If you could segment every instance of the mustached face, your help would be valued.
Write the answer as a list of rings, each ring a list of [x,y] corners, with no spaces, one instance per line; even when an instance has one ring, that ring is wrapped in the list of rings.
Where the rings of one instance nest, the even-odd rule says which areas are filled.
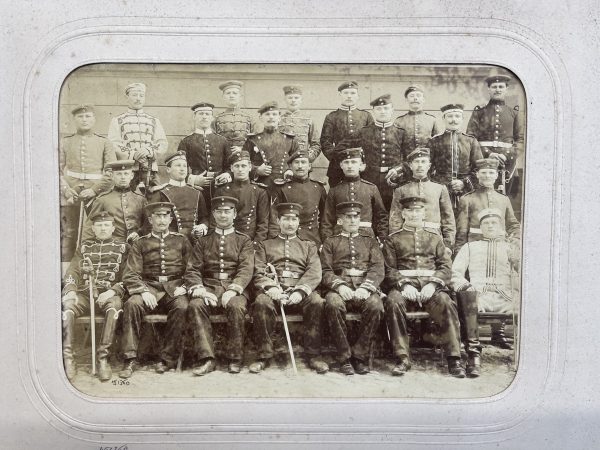
[[[505,99],[508,88],[507,84],[504,82],[497,82],[491,83],[488,87],[488,92],[491,99],[498,100],[503,100]]]
[[[299,217],[296,215],[290,214],[281,215],[277,220],[280,228],[280,232],[285,235],[295,235],[298,229],[299,225]]]
[[[132,109],[137,110],[143,108],[145,101],[145,92],[141,90],[137,89],[131,89],[127,95],[128,107]]]
[[[406,97],[407,102],[410,110],[413,111],[418,111],[422,110],[425,100],[423,93],[419,91],[411,91]]]
[[[444,119],[445,125],[447,130],[456,131],[461,127],[463,120],[463,112],[459,111],[452,111],[444,114]]]

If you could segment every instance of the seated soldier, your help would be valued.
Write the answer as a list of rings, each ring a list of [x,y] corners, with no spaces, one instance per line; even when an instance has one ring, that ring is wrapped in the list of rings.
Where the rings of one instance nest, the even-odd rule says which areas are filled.
[[[234,226],[236,230],[246,235],[254,242],[260,242],[266,239],[269,223],[269,197],[264,185],[250,180],[249,176],[252,167],[249,153],[243,150],[235,153],[229,158],[229,164],[233,177],[233,181],[219,186],[215,190],[215,196],[224,196],[236,198],[238,202],[236,206],[237,214],[234,221]],[[211,221],[211,228],[215,226],[215,217]]]
[[[227,340],[228,344],[227,355],[229,359],[229,373],[237,373],[241,372],[245,318],[249,296],[246,289],[252,278],[254,253],[252,242],[248,236],[234,229],[233,224],[236,214],[237,199],[230,197],[214,197],[212,201],[213,216],[217,226],[206,236],[200,238],[194,247],[184,278],[191,299],[188,311],[188,323],[190,324],[196,356],[200,363],[192,372],[196,375],[201,376],[215,370],[215,356],[210,316],[212,312],[225,313],[227,317],[228,335]]]
[[[384,277],[384,269],[383,256],[376,239],[359,232],[361,202],[345,202],[337,205],[337,214],[342,226],[342,232],[325,240],[321,253],[321,261],[323,272],[322,286],[326,301],[325,308],[325,316],[329,326],[331,336],[337,351],[336,357],[341,364],[341,372],[347,375],[369,373],[369,368],[367,364],[371,344],[379,327],[384,312],[379,287]],[[360,328],[357,340],[351,348],[348,339],[345,318],[347,310],[361,312]]]
[[[457,311],[447,292],[447,288],[451,275],[451,260],[440,236],[423,228],[426,200],[422,197],[410,197],[402,200],[404,206],[402,213],[404,220],[403,228],[399,231],[392,233],[384,243],[383,250],[386,274],[385,278],[389,291],[384,307],[393,351],[398,363],[391,373],[397,376],[402,375],[410,368],[406,311],[409,304],[412,309],[424,309],[440,327],[441,337],[445,342],[444,349],[447,356],[448,368],[451,375],[458,378],[465,378],[465,371],[460,362],[460,348],[459,323]]]
[[[479,377],[481,347],[479,341],[478,312],[491,312],[503,314],[513,314],[515,309],[518,293],[518,276],[513,276],[513,270],[518,272],[519,246],[513,246],[505,240],[502,224],[502,212],[496,209],[484,209],[479,213],[480,227],[483,234],[483,239],[465,244],[457,254],[452,266],[451,286],[456,292],[459,312],[463,320],[462,324],[465,337],[465,349],[468,355],[467,374],[472,377]]]
[[[149,189],[151,192],[147,199],[152,203],[164,201],[173,203],[173,213],[176,219],[171,225],[171,230],[181,233],[193,242],[208,231],[208,213],[204,198],[201,191],[186,184],[186,179],[188,175],[188,164],[185,152],[178,152],[165,159],[166,169],[169,178],[169,182]]]
[[[301,205],[292,203],[280,203],[277,208],[280,233],[276,238],[259,243],[255,255],[254,284],[259,293],[256,297],[252,310],[253,332],[258,352],[258,359],[250,365],[249,372],[258,373],[267,367],[273,355],[273,345],[271,336],[275,322],[276,312],[275,302],[290,306],[291,311],[301,309],[305,328],[303,346],[310,367],[320,373],[328,372],[328,365],[320,358],[322,323],[324,300],[315,290],[321,281],[321,266],[315,242],[300,239],[297,235]]]
[[[123,275],[123,284],[131,295],[124,304],[122,347],[125,358],[124,369],[118,373],[121,378],[131,378],[137,362],[139,336],[144,316],[150,312],[157,314],[167,313],[167,320],[163,342],[160,354],[161,360],[156,366],[156,373],[162,373],[174,367],[182,347],[182,339],[188,305],[187,291],[182,279],[192,250],[190,242],[183,234],[169,231],[169,227],[173,218],[171,214],[173,204],[165,202],[149,203],[146,208],[152,227],[152,232],[136,240],[132,246]]]
[[[349,201],[362,203],[360,228],[370,236],[379,238],[382,243],[388,233],[388,214],[377,186],[372,183],[361,178],[360,173],[364,167],[364,156],[361,147],[343,149],[338,155],[339,163],[344,175],[343,179],[336,186],[331,187],[327,196],[321,228],[321,236],[323,240],[328,237],[338,233],[340,229],[336,220],[336,204]]]
[[[125,242],[114,239],[112,235],[114,230],[114,218],[103,210],[90,217],[95,238],[83,242],[71,261],[64,280],[62,303],[63,329],[63,358],[67,379],[72,380],[77,372],[72,349],[75,318],[90,312],[90,298],[89,283],[92,278],[92,289],[96,307],[106,315],[100,344],[97,350],[98,366],[98,376],[101,381],[111,380],[112,372],[108,360],[109,350],[114,338],[117,320],[119,315],[125,290],[121,281],[121,274],[126,260],[129,247]]]

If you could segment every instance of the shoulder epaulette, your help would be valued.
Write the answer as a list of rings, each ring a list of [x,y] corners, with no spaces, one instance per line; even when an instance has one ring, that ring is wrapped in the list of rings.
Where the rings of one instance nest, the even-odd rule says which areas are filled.
[[[392,126],[393,126],[399,129],[405,130],[404,127],[401,126],[395,122],[394,122]]]
[[[424,114],[430,116],[434,118],[436,118],[436,116],[428,112],[424,111]]]
[[[324,186],[326,185],[326,182],[309,178],[311,182],[312,181],[318,183]]]
[[[153,186],[149,187],[149,192],[152,193],[159,191],[163,189],[170,184],[168,182],[161,185]]]
[[[151,233],[148,233],[148,234],[141,236],[140,236],[138,240],[141,239],[145,238],[149,238],[151,237]]]
[[[136,195],[141,196],[139,197],[145,198],[145,195],[137,192],[135,191],[129,191]]]
[[[236,230],[234,230],[236,234],[244,236],[251,240],[252,240],[249,235],[240,231],[239,232],[236,228]]]
[[[396,117],[395,121],[408,115],[408,112],[407,112],[403,114],[397,117]]]
[[[259,187],[267,189],[265,188],[269,187],[265,184],[257,181],[250,181],[251,184]]]
[[[423,231],[427,232],[436,236],[440,237],[441,240],[441,236],[437,233],[439,232],[435,231],[425,228],[423,228]]]
[[[105,139],[107,138],[97,133],[93,133],[94,135],[103,139]]]
[[[360,178],[360,182],[361,181],[366,184],[370,185],[375,186],[375,184],[362,178]]]
[[[251,133],[247,133],[246,137],[248,138],[251,137],[257,136],[261,133],[257,133],[253,132]]]
[[[443,131],[431,137],[431,139],[442,136],[445,132],[446,130]]]
[[[63,136],[63,140],[65,138],[69,138],[75,136],[76,134],[77,133],[73,133],[68,135]]]
[[[388,239],[391,235],[392,236],[401,232],[402,231],[404,230],[401,229],[399,230],[398,230],[388,234]]]
[[[169,231],[169,235],[170,234],[177,236],[185,237],[185,235],[181,233],[174,231]]]
[[[358,234],[363,237],[365,237],[371,239],[376,239],[370,235],[370,234],[363,230],[362,230],[359,228]]]
[[[107,190],[98,194],[96,198],[99,198],[106,195],[114,190],[114,185]]]

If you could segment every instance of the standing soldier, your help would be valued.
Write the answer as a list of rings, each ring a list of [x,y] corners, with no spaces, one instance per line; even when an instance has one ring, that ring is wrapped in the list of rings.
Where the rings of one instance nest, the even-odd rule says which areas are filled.
[[[275,238],[259,243],[255,256],[254,284],[258,292],[252,311],[253,325],[253,332],[258,352],[258,359],[250,365],[250,372],[259,373],[266,367],[273,356],[273,346],[271,336],[275,322],[276,312],[275,302],[280,302],[284,305],[288,305],[292,311],[299,308],[302,312],[305,329],[303,347],[310,367],[319,373],[328,372],[328,365],[320,358],[324,299],[315,291],[321,280],[321,266],[316,245],[312,241],[302,240],[296,234],[299,223],[300,205],[292,203],[280,203],[277,207],[280,234]]]
[[[358,88],[358,83],[355,81],[348,81],[341,84],[337,89],[341,99],[341,106],[335,111],[329,113],[326,117],[323,124],[320,142],[322,151],[329,161],[327,173],[330,187],[334,187],[344,178],[339,166],[340,161],[337,147],[342,141],[356,137],[361,128],[373,123],[373,119],[371,115],[368,111],[357,109],[356,105],[359,99]]]
[[[398,117],[395,121],[395,125],[405,130],[407,146],[406,151],[411,152],[418,147],[425,147],[431,137],[441,132],[437,123],[436,117],[422,110],[425,102],[424,91],[422,87],[418,85],[412,85],[407,88],[404,95],[408,103],[409,111],[405,114]]]
[[[509,189],[515,173],[517,160],[524,153],[524,127],[522,117],[519,113],[519,107],[510,108],[506,104],[505,99],[511,77],[503,75],[495,75],[485,78],[490,98],[489,102],[485,105],[475,107],[467,127],[467,133],[471,134],[478,140],[481,147],[482,153],[485,158],[492,157],[500,160],[502,168],[502,174],[499,189],[504,193],[509,194],[514,192],[513,199],[516,194],[516,189]]]
[[[63,249],[62,260],[70,261],[77,245],[78,227],[84,224],[78,222],[82,217],[80,210],[83,206],[80,202],[88,202],[99,194],[109,189],[112,183],[109,175],[103,172],[107,164],[116,160],[115,152],[111,142],[92,131],[96,121],[94,108],[90,105],[79,105],[72,110],[73,120],[77,130],[75,134],[65,136],[61,141],[59,149],[61,202],[63,209],[65,224],[62,237]]]
[[[284,86],[283,89],[287,106],[287,110],[282,114],[279,126],[279,131],[293,135],[297,139],[299,147],[308,152],[311,164],[321,153],[321,148],[319,140],[319,131],[313,120],[303,111],[299,110],[303,100],[303,87],[300,85],[291,85],[289,86]]]
[[[125,359],[124,367],[119,373],[120,378],[129,378],[135,370],[140,332],[144,316],[150,312],[167,313],[167,321],[160,355],[161,359],[155,368],[157,373],[162,373],[174,367],[183,345],[182,338],[185,328],[188,303],[187,293],[183,278],[192,249],[188,239],[183,234],[168,231],[172,218],[172,204],[165,202],[147,204],[147,213],[153,230],[133,243],[123,275],[123,284],[131,296],[124,304],[122,346]]]
[[[360,146],[363,148],[366,166],[362,176],[366,180],[374,184],[378,187],[386,209],[389,210],[392,201],[393,189],[388,183],[388,179],[395,178],[398,174],[397,168],[405,159],[407,154],[406,132],[392,121],[392,117],[394,110],[390,94],[386,94],[377,98],[370,103],[373,109],[374,122],[367,125],[359,130]]]
[[[267,185],[270,196],[274,194],[275,187],[284,183],[287,169],[287,158],[298,150],[298,143],[292,134],[278,132],[278,127],[281,116],[277,102],[273,101],[264,104],[258,110],[265,129],[261,132],[256,134],[249,134],[243,149],[250,154],[252,165],[251,178]]]
[[[185,152],[190,171],[187,181],[189,185],[203,189],[204,203],[208,206],[214,193],[214,182],[224,182],[231,181],[231,177],[227,172],[227,163],[230,153],[230,144],[226,138],[213,132],[211,125],[213,118],[214,105],[207,102],[200,102],[192,106],[195,129],[193,133],[182,139],[178,146],[178,151]]]
[[[98,376],[101,381],[111,380],[112,372],[108,359],[110,347],[113,342],[117,321],[125,292],[121,279],[122,270],[125,264],[129,247],[126,243],[114,239],[112,235],[114,230],[113,217],[104,211],[90,217],[95,238],[83,242],[75,254],[66,273],[62,295],[63,341],[63,358],[67,379],[72,380],[78,371],[73,356],[72,345],[75,319],[81,315],[86,314],[90,311],[90,277],[92,281],[94,304],[106,315],[100,344],[96,353],[98,360]]]
[[[159,119],[144,112],[146,86],[142,83],[132,83],[127,86],[125,93],[127,97],[128,110],[111,120],[108,132],[108,139],[113,143],[118,159],[135,160],[135,176],[132,183],[134,188],[138,186],[148,188],[159,184],[157,156],[164,154],[168,147],[166,135]]]
[[[336,210],[342,225],[342,232],[325,240],[321,253],[321,261],[323,272],[322,286],[326,295],[325,315],[337,353],[336,357],[341,364],[341,372],[350,376],[356,372],[363,375],[369,372],[368,360],[372,342],[375,338],[384,310],[379,287],[384,278],[384,270],[383,255],[375,238],[359,233],[361,202],[345,202],[337,205]],[[359,337],[351,348],[348,341],[345,317],[347,310],[361,312]]]
[[[407,159],[412,175],[411,179],[395,189],[390,213],[389,228],[390,233],[398,231],[403,227],[404,220],[402,214],[402,199],[409,197],[422,197],[426,199],[425,207],[424,228],[437,233],[443,237],[444,244],[451,252],[454,247],[456,228],[454,213],[447,188],[443,185],[431,181],[428,176],[428,172],[431,165],[430,160],[430,151],[426,148],[417,148],[408,155]]]
[[[473,190],[475,185],[475,179],[476,161],[482,158],[480,146],[474,137],[458,130],[463,122],[463,104],[449,104],[441,108],[446,129],[443,133],[435,136],[430,140],[428,145],[431,153],[431,180],[446,185],[451,196],[454,210],[458,209],[458,202],[461,196]]]
[[[362,203],[360,227],[367,235],[378,238],[380,242],[384,241],[388,233],[388,214],[376,185],[361,178],[359,173],[364,165],[364,156],[361,148],[348,148],[340,152],[339,163],[345,178],[334,187],[330,188],[326,201],[321,228],[321,236],[323,240],[328,237],[338,233],[336,209],[337,204],[349,201],[353,202],[357,201]]]
[[[173,213],[175,217],[175,221],[171,224],[171,229],[185,235],[191,242],[207,233],[208,227],[209,216],[202,192],[195,188],[188,186],[185,181],[188,175],[188,164],[185,152],[178,152],[165,159],[166,169],[169,176],[168,182],[155,188],[151,188],[152,193],[149,196],[149,202],[169,202],[173,204]]]
[[[384,306],[393,351],[398,363],[393,370],[392,375],[400,376],[410,369],[409,344],[406,313],[408,305],[411,309],[424,309],[440,327],[441,337],[445,342],[444,348],[447,358],[449,373],[454,377],[465,378],[465,369],[461,366],[459,321],[457,311],[448,294],[448,287],[451,277],[451,260],[440,236],[423,228],[425,199],[419,197],[403,198],[403,211],[404,225],[400,231],[390,234],[383,247],[386,275],[386,283],[390,290]]]
[[[114,219],[115,230],[113,234],[114,238],[120,241],[132,242],[137,239],[144,224],[144,208],[147,202],[144,196],[131,190],[131,182],[134,176],[133,168],[136,161],[130,160],[113,161],[105,167],[112,172],[113,187],[109,191],[97,196],[90,209],[90,217],[101,211],[107,211]],[[93,239],[92,222],[87,219],[83,229],[82,240]]]
[[[247,235],[234,230],[233,223],[236,213],[237,199],[229,197],[215,197],[212,201],[212,211],[216,226],[208,235],[201,238],[194,247],[184,278],[191,299],[188,311],[188,322],[191,328],[195,352],[199,363],[193,371],[195,375],[202,376],[215,369],[215,357],[210,312],[225,312],[228,324],[227,353],[229,360],[229,373],[240,373],[242,362],[245,318],[249,296],[247,287],[252,279],[254,258],[252,244]]]
[[[314,241],[319,247],[321,245],[320,230],[320,223],[324,210],[327,194],[324,187],[324,183],[314,180],[309,177],[311,165],[309,152],[305,149],[300,149],[288,159],[288,165],[294,175],[283,185],[277,187],[272,201],[269,230],[269,238],[275,238],[279,232],[279,227],[277,220],[276,208],[278,203],[298,203],[303,207],[300,211],[298,234],[301,239]]]
[[[240,108],[240,104],[242,96],[241,91],[244,82],[234,80],[230,80],[221,84],[219,88],[222,92],[223,98],[226,104],[226,109],[215,117],[213,128],[216,133],[226,138],[229,142],[230,147],[234,151],[239,151],[244,144],[249,133],[256,132],[257,124],[250,114],[243,112]]]
[[[481,345],[479,341],[478,312],[491,312],[505,314],[512,314],[515,309],[517,299],[515,295],[516,287],[513,282],[513,271],[518,271],[519,263],[519,254],[518,250],[505,240],[502,224],[503,220],[502,213],[496,209],[484,209],[478,215],[483,235],[482,240],[467,243],[459,251],[452,265],[452,275],[451,286],[456,292],[459,311],[462,319],[461,326],[465,336],[465,349],[468,355],[467,370],[467,375],[471,377],[479,377]]]
[[[233,181],[216,188],[216,195],[221,196],[234,197],[238,202],[236,207],[237,213],[234,219],[234,226],[236,230],[247,235],[253,242],[260,242],[266,239],[269,225],[269,197],[264,185],[249,180],[251,168],[250,156],[247,151],[243,150],[233,154],[230,158],[230,168],[233,175]],[[214,214],[212,226],[214,226]]]

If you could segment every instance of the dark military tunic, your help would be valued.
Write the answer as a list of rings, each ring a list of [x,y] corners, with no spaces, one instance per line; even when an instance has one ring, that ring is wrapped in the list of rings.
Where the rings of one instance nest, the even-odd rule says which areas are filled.
[[[134,232],[139,233],[145,222],[145,215],[144,208],[147,203],[145,197],[130,190],[130,188],[121,188],[113,187],[111,190],[96,197],[91,207],[88,217],[95,215],[98,211],[105,211],[114,217],[114,222],[115,230],[112,235],[116,240],[125,241],[130,234]],[[93,239],[92,223],[87,219],[83,229],[83,240]]]
[[[377,186],[382,197],[385,207],[389,210],[392,201],[393,189],[387,182],[385,178],[389,170],[400,165],[404,162],[408,153],[408,144],[406,140],[406,131],[392,122],[385,123],[375,122],[360,129],[359,134],[361,145],[363,149],[366,167],[362,173],[361,177]]]
[[[325,239],[321,253],[321,261],[323,273],[322,288],[326,300],[325,313],[333,341],[337,349],[337,357],[339,361],[346,361],[352,356],[363,361],[368,361],[370,345],[378,329],[380,321],[383,315],[383,304],[380,296],[379,286],[384,277],[384,269],[383,256],[378,243],[374,238],[357,233],[352,235],[343,232]],[[346,310],[361,312],[360,328],[358,338],[352,348],[348,342],[347,330],[345,320]],[[366,300],[351,300],[346,303],[338,293],[338,288],[343,285],[353,290],[360,288],[367,290],[371,294]]]
[[[430,178],[434,181],[443,184],[447,186],[453,200],[455,209],[457,207],[458,199],[462,194],[472,191],[477,182],[476,175],[476,161],[482,158],[481,149],[477,141],[473,136],[457,131],[451,131],[447,130],[443,133],[432,137],[428,144],[430,151],[431,159]],[[464,188],[463,192],[459,194],[452,192],[449,186],[452,180],[461,180],[464,184]]]
[[[436,119],[433,115],[423,111],[410,111],[405,114],[396,118],[394,124],[399,127],[404,129],[406,133],[406,152],[409,153],[418,147],[426,147],[431,137],[443,131],[438,128]]]
[[[456,237],[455,252],[458,252],[465,243],[481,239],[483,236],[481,232],[478,216],[483,209],[492,208],[499,210],[502,216],[501,224],[509,236],[520,239],[520,224],[516,218],[509,198],[491,188],[479,187],[475,191],[464,196],[460,199],[459,208],[457,219],[457,230]]]
[[[228,290],[234,291],[238,294],[231,299],[224,309],[220,304],[216,307],[210,307],[206,305],[203,298],[193,298],[188,309],[188,322],[191,328],[194,348],[198,359],[215,358],[210,313],[226,312],[228,323],[227,355],[230,360],[241,361],[243,353],[243,342],[245,318],[249,296],[246,289],[252,279],[254,264],[254,250],[249,237],[231,228],[227,230],[216,229],[198,240],[188,264],[184,279],[189,292],[197,287],[203,286],[220,300],[224,292]]]
[[[330,187],[334,186],[343,179],[343,173],[340,167],[335,147],[342,141],[350,138],[357,137],[361,128],[373,123],[374,121],[370,112],[354,108],[348,108],[343,106],[335,111],[329,113],[324,120],[320,141],[322,151],[329,161],[329,166],[327,172]]]
[[[385,312],[394,354],[398,357],[409,356],[409,347],[406,317],[407,306],[419,309],[418,302],[410,302],[401,295],[403,285],[410,284],[419,291],[430,282],[437,283],[437,289],[431,298],[423,303],[422,307],[430,314],[431,319],[439,325],[442,337],[444,339],[446,356],[460,357],[459,326],[457,311],[446,291],[451,278],[451,259],[441,238],[438,234],[422,229],[413,229],[405,226],[401,231],[390,234],[383,247],[385,266],[385,284],[390,291],[385,303]]]
[[[302,205],[299,218],[300,222],[298,230],[298,234],[301,239],[314,241],[317,245],[321,245],[320,228],[321,218],[323,214],[327,195],[323,183],[307,178],[303,180],[293,176],[290,181],[283,185],[278,187],[275,192],[271,209],[269,232],[269,238],[275,238],[279,233],[279,226],[277,223],[277,216],[276,205],[280,203],[297,203]]]
[[[433,182],[427,177],[419,180],[414,178],[395,189],[392,204],[390,210],[389,229],[390,233],[398,231],[402,228],[404,221],[402,214],[403,207],[401,201],[402,199],[410,197],[421,197],[426,199],[425,207],[424,227],[441,235],[447,248],[452,249],[454,246],[456,231],[456,224],[450,196],[446,187],[438,183]]]
[[[266,184],[270,195],[272,195],[276,186],[273,180],[282,180],[284,172],[288,169],[287,162],[288,157],[298,150],[298,144],[293,135],[285,134],[273,129],[266,129],[262,132],[257,134],[251,134],[247,136],[247,140],[242,149],[246,151],[250,154],[252,165],[251,177],[257,181]],[[264,163],[271,166],[272,170],[271,174],[267,176],[260,176],[256,174],[256,168]]]
[[[173,220],[170,227],[172,231],[176,231],[185,235],[188,239],[192,239],[191,231],[194,225],[203,224],[208,226],[209,218],[209,213],[206,207],[202,192],[197,189],[188,186],[182,181],[179,186],[177,181],[170,180],[170,182],[160,186],[150,194],[148,200],[150,203],[159,202],[168,202],[173,203]]]
[[[341,227],[336,227],[337,220],[336,211],[336,205],[343,202],[354,201],[362,203],[361,216],[361,230],[365,232],[370,236],[377,237],[383,242],[388,233],[388,214],[380,195],[379,191],[374,184],[358,177],[355,178],[346,178],[336,186],[331,188],[327,196],[323,218],[321,225],[321,235],[323,239],[338,233]]]
[[[303,111],[298,110],[293,112],[289,111],[285,111],[281,116],[281,120],[279,126],[279,131],[286,134],[290,134],[294,136],[298,142],[299,148],[306,150],[309,155],[309,159],[312,163],[321,153],[321,145],[319,139],[319,131],[313,120]]]
[[[179,287],[185,287],[183,277],[192,249],[188,239],[181,233],[168,232],[159,235],[152,232],[135,241],[132,245],[123,275],[123,284],[131,295],[124,305],[122,347],[125,358],[136,358],[143,317],[149,312],[157,313],[168,313],[161,352],[162,360],[173,366],[180,353],[188,303],[187,295],[175,296],[175,290]],[[151,310],[144,304],[141,293],[148,292],[154,295],[158,301],[157,309]]]
[[[269,198],[266,189],[262,186],[256,183],[249,181],[241,181],[236,180],[216,188],[215,196],[228,196],[238,199],[239,203],[236,207],[237,214],[233,224],[236,230],[245,234],[252,240],[258,242],[265,240],[267,237],[269,222]],[[211,215],[211,227],[214,228],[216,223]]]
[[[296,236],[290,237],[279,236],[259,243],[255,255],[255,268],[253,282],[255,287],[259,293],[256,297],[252,312],[253,322],[253,332],[256,343],[259,358],[268,359],[273,356],[273,347],[271,336],[275,322],[276,310],[273,300],[265,293],[270,287],[279,286],[289,293],[298,292],[302,295],[303,299],[299,304],[287,307],[292,312],[298,309],[302,311],[305,330],[303,345],[305,353],[310,356],[319,355],[321,350],[321,328],[324,299],[315,291],[321,280],[321,267],[316,244],[311,241],[301,239]],[[277,280],[272,276],[267,264],[273,265],[276,272]]]
[[[256,124],[251,115],[238,108],[228,108],[216,116],[212,125],[215,132],[228,140],[230,147],[235,146],[242,147],[248,134],[256,131]]]

